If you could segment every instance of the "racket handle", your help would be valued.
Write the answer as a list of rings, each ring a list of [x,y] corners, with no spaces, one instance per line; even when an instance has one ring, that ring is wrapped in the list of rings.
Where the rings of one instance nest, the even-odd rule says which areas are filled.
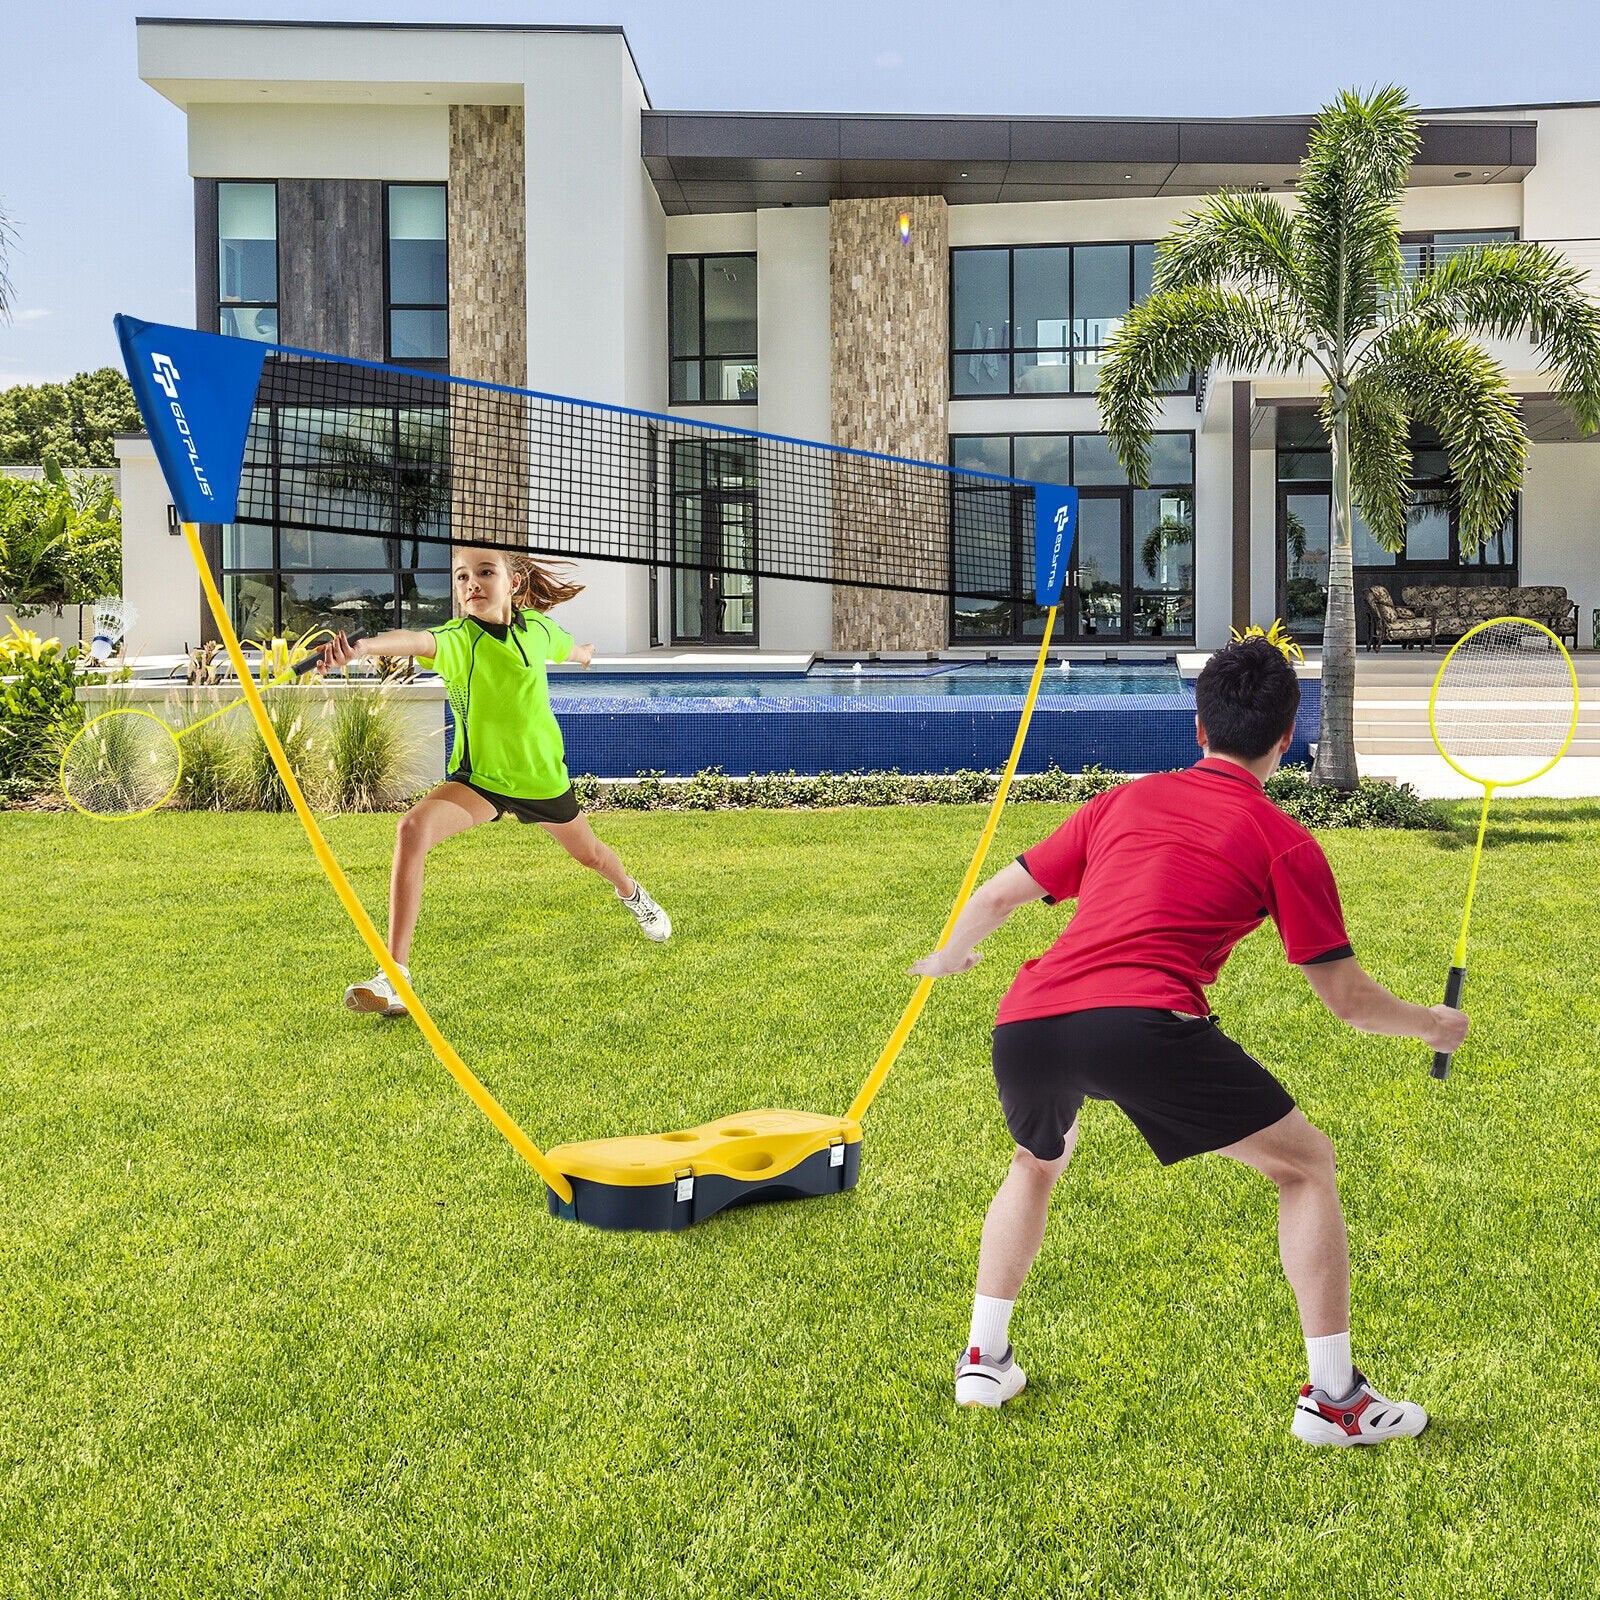
[[[309,654],[292,664],[291,670],[294,675],[301,676],[319,663],[320,653],[314,652]],[[358,642],[366,636],[363,630],[359,630],[346,635],[346,642],[353,644]]]
[[[1465,968],[1457,966],[1451,966],[1447,980],[1443,1004],[1458,1010],[1464,986]],[[1435,1052],[1430,1075],[1436,1079],[1443,1080],[1448,1077],[1453,1053]]]

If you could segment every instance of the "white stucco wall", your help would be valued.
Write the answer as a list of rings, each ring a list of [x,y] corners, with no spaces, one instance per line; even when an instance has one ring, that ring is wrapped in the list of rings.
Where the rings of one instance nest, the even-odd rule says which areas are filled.
[[[204,103],[191,107],[188,120],[189,171],[193,176],[227,179],[326,178],[437,182],[447,181],[449,154],[449,106],[412,106],[289,105],[264,103]]]
[[[1561,584],[1580,607],[1578,635],[1580,648],[1592,648],[1592,613],[1600,604],[1600,529],[1593,511],[1600,499],[1600,441],[1533,446],[1529,454],[1522,501],[1520,577],[1524,584]]]
[[[188,551],[187,541],[169,533],[168,512],[171,497],[149,439],[141,435],[116,439],[116,453],[122,471],[123,555],[123,594],[138,610],[138,619],[128,633],[127,652],[140,656],[178,654],[201,640],[201,600],[199,581]]]
[[[825,207],[767,209],[754,214],[758,260],[758,358],[763,432],[810,440],[828,441],[831,435],[830,374],[829,214]],[[759,587],[759,616],[762,647],[786,651],[825,650],[831,645],[831,587],[825,584],[767,579]]]

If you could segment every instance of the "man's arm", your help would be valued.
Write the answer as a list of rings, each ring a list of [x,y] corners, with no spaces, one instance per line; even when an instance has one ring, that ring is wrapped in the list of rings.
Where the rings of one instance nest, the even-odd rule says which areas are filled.
[[[1453,1053],[1465,1038],[1470,1024],[1465,1013],[1443,1005],[1426,1007],[1404,1002],[1367,974],[1353,956],[1338,960],[1304,965],[1300,967],[1317,996],[1336,1017],[1363,1032],[1392,1036],[1416,1038],[1437,1052]]]
[[[982,957],[976,945],[1003,924],[1014,910],[1025,904],[1043,897],[1045,892],[1021,864],[1013,862],[979,888],[966,903],[949,938],[941,948],[913,964],[909,970],[920,975],[935,978],[971,970]]]

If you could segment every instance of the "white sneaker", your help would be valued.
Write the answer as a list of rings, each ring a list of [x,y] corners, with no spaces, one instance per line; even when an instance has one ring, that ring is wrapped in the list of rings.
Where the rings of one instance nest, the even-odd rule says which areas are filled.
[[[1022,1391],[1026,1383],[1025,1373],[1015,1362],[1012,1346],[1008,1345],[1002,1357],[984,1356],[975,1344],[963,1352],[956,1365],[954,1379],[955,1404],[965,1407],[999,1408]]]
[[[1307,1383],[1300,1392],[1291,1429],[1296,1438],[1310,1444],[1343,1447],[1372,1444],[1399,1437],[1415,1437],[1425,1429],[1429,1421],[1426,1411],[1417,1403],[1389,1400],[1375,1391],[1359,1369],[1354,1370],[1355,1386],[1348,1395],[1338,1399]]]
[[[387,975],[380,971],[374,978],[347,988],[344,995],[344,1006],[354,1011],[396,1017],[408,1015],[404,1002],[400,999]]]
[[[652,898],[639,881],[635,878],[635,891],[631,899],[617,895],[624,906],[635,916],[646,938],[655,942],[663,942],[670,938],[673,926],[667,914]]]

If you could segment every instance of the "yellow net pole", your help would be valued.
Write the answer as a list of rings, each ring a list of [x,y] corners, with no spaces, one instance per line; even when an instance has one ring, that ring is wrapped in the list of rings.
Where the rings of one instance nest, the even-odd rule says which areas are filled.
[[[1049,608],[1045,631],[1010,754],[982,833],[935,948],[943,948],[972,893],[990,847],[1021,755],[1046,665],[1046,659],[1058,608]],[[922,1011],[935,980],[922,977],[877,1060],[845,1115],[848,1120],[859,1121],[871,1104],[893,1066]]]
[[[450,1046],[395,962],[330,849],[306,801],[267,713],[201,546],[196,524],[185,522],[183,532],[215,620],[261,736],[318,861],[362,939],[397,992],[435,1054],[475,1104],[563,1203],[572,1202],[571,1184],[509,1116]]]

